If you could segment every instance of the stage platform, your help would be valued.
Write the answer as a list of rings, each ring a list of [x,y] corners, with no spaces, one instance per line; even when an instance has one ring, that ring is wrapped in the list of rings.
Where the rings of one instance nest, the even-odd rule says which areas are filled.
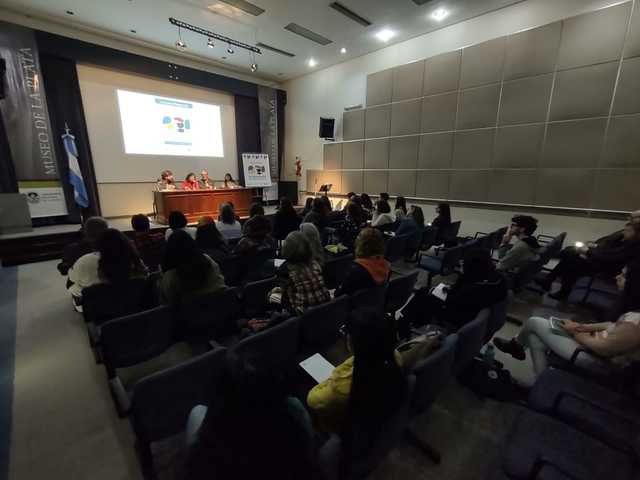
[[[63,224],[35,228],[29,232],[0,234],[0,265],[5,266],[10,266],[61,258],[64,247],[70,243],[77,242],[81,237],[80,224]],[[132,234],[130,218],[106,218],[111,227],[116,228],[127,234]],[[156,231],[163,231],[168,227],[151,221],[151,230]],[[275,214],[276,206],[265,206],[265,214],[269,216]]]

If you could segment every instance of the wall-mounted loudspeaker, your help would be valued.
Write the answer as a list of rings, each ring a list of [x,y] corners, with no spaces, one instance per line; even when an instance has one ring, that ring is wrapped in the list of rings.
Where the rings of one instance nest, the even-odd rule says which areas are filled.
[[[331,118],[324,118],[320,118],[319,134],[320,138],[327,139],[334,139],[334,131],[335,119]]]

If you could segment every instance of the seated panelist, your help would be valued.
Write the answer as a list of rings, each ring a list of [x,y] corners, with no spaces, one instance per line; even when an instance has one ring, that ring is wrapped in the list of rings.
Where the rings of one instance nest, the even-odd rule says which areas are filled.
[[[182,190],[186,190],[190,191],[199,190],[199,183],[194,173],[189,173],[186,177],[181,186]]]
[[[227,188],[231,189],[240,187],[240,185],[235,181],[230,173],[226,173],[224,178],[223,187],[223,188]]]
[[[157,183],[158,189],[159,191],[170,190],[175,190],[176,188],[174,176],[171,170],[165,170],[161,172],[161,176]]]
[[[210,190],[214,188],[214,186],[213,181],[210,180],[208,172],[205,168],[201,172],[201,177],[199,181],[199,185],[200,189],[206,190]]]

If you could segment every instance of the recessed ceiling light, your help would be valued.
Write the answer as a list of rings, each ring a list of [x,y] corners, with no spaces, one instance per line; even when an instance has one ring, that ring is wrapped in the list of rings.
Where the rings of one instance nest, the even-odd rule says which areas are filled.
[[[250,67],[251,71],[251,72],[255,72],[258,70],[258,66],[257,63],[252,63]]]
[[[448,16],[449,12],[446,9],[442,8],[438,8],[431,13],[431,18],[437,21],[441,21]]]
[[[227,49],[227,53],[232,54],[234,54],[234,50],[231,46],[230,44]]]
[[[346,54],[347,53],[347,49],[344,47],[343,46],[340,50],[341,55],[342,54]]]
[[[214,43],[212,39],[210,38],[208,38],[207,45],[210,48],[214,48]]]
[[[307,63],[309,67],[315,67],[317,65],[317,61],[315,59],[311,58],[310,58]]]
[[[395,34],[392,30],[388,29],[383,29],[376,33],[376,39],[377,37],[380,41],[385,42],[389,41],[391,38],[395,36]]]
[[[68,10],[65,12],[69,15],[74,15],[74,12],[69,10]]]
[[[135,29],[131,29],[130,32],[134,34],[138,33],[137,32]]]

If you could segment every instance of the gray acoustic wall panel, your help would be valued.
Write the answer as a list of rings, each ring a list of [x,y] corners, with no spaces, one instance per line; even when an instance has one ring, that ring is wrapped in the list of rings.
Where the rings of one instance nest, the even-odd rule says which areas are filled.
[[[628,59],[623,62],[619,80],[617,86],[616,95],[613,113],[616,115],[623,114],[640,113],[640,57]]]
[[[393,136],[415,134],[420,133],[420,121],[421,117],[422,101],[419,99],[415,100],[397,103],[393,103],[391,109],[391,135]]]
[[[606,118],[554,123],[549,124],[544,150],[540,165],[544,167],[591,168],[597,167],[603,144],[606,125]]]
[[[460,91],[459,108],[457,119],[457,129],[468,129],[495,126],[498,110],[498,106],[500,95],[500,84],[491,85]]]
[[[456,91],[448,93],[430,96],[423,98],[422,105],[422,115],[421,128],[422,132],[449,131],[455,129],[455,125],[457,109],[458,95]]]
[[[506,127],[498,128],[495,146],[495,153],[492,166],[495,168],[537,168],[543,142],[545,128],[544,124],[538,124],[534,125],[530,125]]]
[[[506,37],[502,37],[463,49],[460,84],[460,88],[467,88],[501,81],[505,54],[506,41]]]
[[[416,196],[424,198],[441,199],[447,199],[449,195],[450,171],[438,171],[432,170],[430,171],[421,171],[417,172]]]
[[[489,171],[454,171],[451,175],[449,199],[454,200],[487,202],[488,197],[488,187]]]
[[[551,120],[557,120],[581,118],[595,116],[606,116],[609,110],[618,68],[618,61],[558,72],[551,105]]]
[[[504,79],[509,80],[553,72],[555,67],[559,48],[562,28],[561,21],[552,24],[519,33],[508,37],[504,73]]]
[[[389,159],[389,169],[416,169],[417,167],[419,136],[407,136],[409,137],[390,138]]]
[[[366,101],[367,107],[383,104],[391,102],[392,96],[393,69],[389,69],[383,71],[374,73],[367,76]]]
[[[415,171],[389,171],[388,189],[389,189],[388,193],[392,195],[400,195],[408,197],[415,197],[416,175]]]
[[[374,140],[369,140],[365,142],[365,169],[387,169],[389,166],[389,139],[378,139]]]
[[[430,58],[425,61],[425,67],[423,91],[423,96],[458,90],[459,85],[461,58],[462,49],[455,51],[435,56]]]
[[[364,166],[364,141],[356,141],[354,142],[348,142],[343,144],[342,155],[342,169],[362,169]]]
[[[599,170],[597,174],[593,196],[592,207],[596,209],[627,211],[629,210],[629,205],[640,205],[640,177],[640,170]]]
[[[540,75],[540,76],[525,78],[504,83],[503,86],[500,113],[500,124],[508,124],[545,122],[550,99],[553,78],[553,74]]]
[[[633,10],[629,33],[627,37],[624,52],[624,57],[629,58],[637,56],[640,56],[640,9],[636,3],[635,7]]]
[[[385,137],[389,136],[391,119],[391,105],[387,105],[373,108],[367,108],[365,112],[365,138],[370,138]]]
[[[321,184],[332,184],[331,193],[345,193],[342,189],[342,172],[338,171],[324,171],[321,176],[322,181]]]
[[[363,178],[364,176],[363,171],[343,171],[342,174],[342,192],[363,192]]]
[[[342,168],[342,153],[343,143],[334,143],[332,144],[325,144],[324,147],[324,162],[323,162],[325,170],[337,170]]]
[[[640,168],[640,115],[633,115],[635,116],[613,117],[610,124],[606,141],[602,163],[602,167],[636,168]]]
[[[495,129],[481,129],[483,130],[461,131],[456,132],[454,138],[454,151],[452,165],[453,169],[481,169],[490,167],[494,149],[494,145]]]
[[[400,66],[393,69],[392,101],[399,101],[421,97],[422,95],[424,68],[424,61],[418,61],[412,63]]]
[[[489,175],[488,202],[524,205],[532,205],[535,200],[536,170],[492,170]]]
[[[453,141],[454,135],[451,131],[447,133],[430,134],[420,136],[420,140],[418,162],[418,168],[423,169],[428,169],[432,168],[439,169],[447,169],[451,167],[453,151]]]
[[[633,0],[561,21],[386,70],[367,76],[367,109],[343,114],[343,137],[364,143],[326,146],[323,154],[324,174],[307,173],[310,189],[335,178],[334,171],[341,174],[341,189],[377,194],[385,188],[411,197],[413,190],[418,197],[511,204],[590,209],[633,210],[640,204],[640,84],[640,0]],[[633,5],[633,16],[624,41]]]
[[[621,55],[631,8],[631,2],[570,18],[564,21],[562,37],[558,61],[559,70],[606,62],[618,59]]]
[[[540,206],[554,206],[563,207],[584,208],[590,205],[591,194],[593,185],[594,170],[580,169],[539,169],[537,177],[536,198],[536,204]]]
[[[307,191],[317,192],[319,188],[322,184],[321,179],[322,174],[322,170],[312,170],[310,169],[306,171]]]
[[[344,112],[343,117],[343,140],[356,140],[364,138],[365,110],[356,110],[354,111]]]
[[[388,171],[364,171],[364,192],[379,193],[388,192]]]

